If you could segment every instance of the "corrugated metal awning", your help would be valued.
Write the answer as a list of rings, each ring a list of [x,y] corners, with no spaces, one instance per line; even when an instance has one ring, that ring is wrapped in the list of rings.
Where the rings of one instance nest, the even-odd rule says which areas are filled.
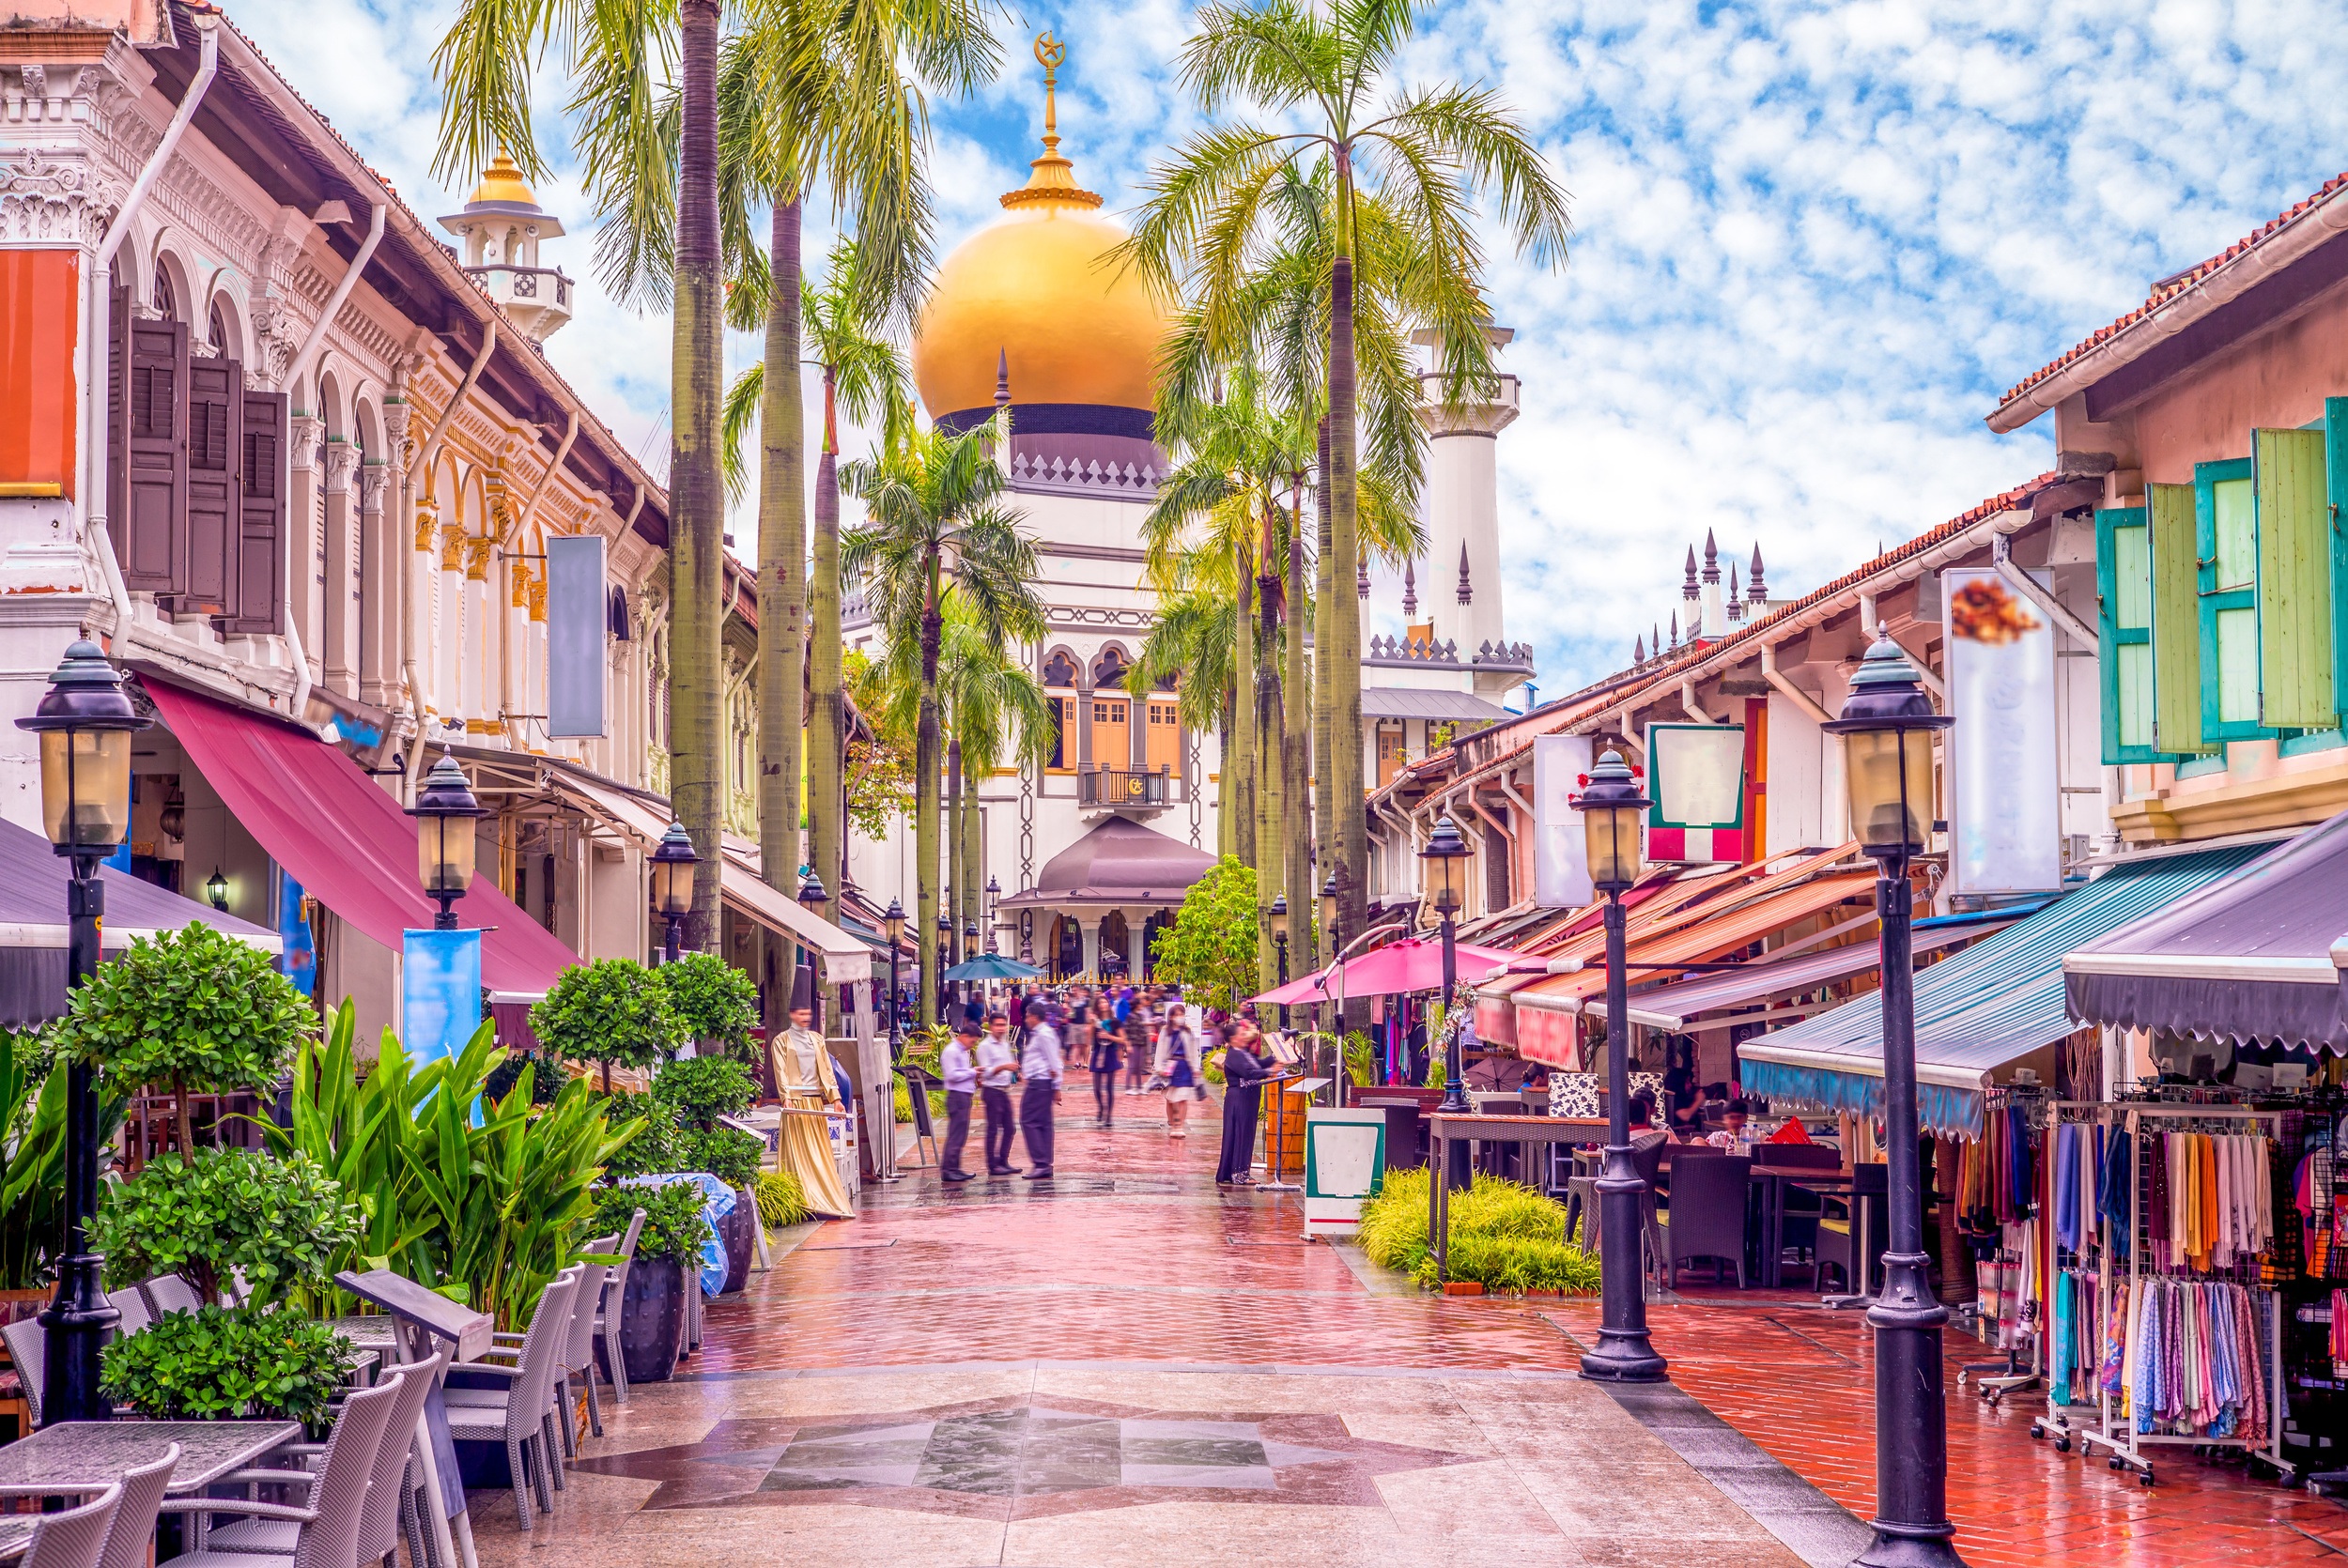
[[[1430,720],[1495,722],[1515,716],[1507,710],[1472,693],[1436,688],[1395,687],[1364,687],[1361,692],[1361,711],[1365,716]]]

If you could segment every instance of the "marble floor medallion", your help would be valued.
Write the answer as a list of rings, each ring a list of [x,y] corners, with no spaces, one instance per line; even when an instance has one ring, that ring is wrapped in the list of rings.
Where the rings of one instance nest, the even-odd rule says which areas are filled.
[[[1331,1504],[1376,1504],[1375,1476],[1463,1462],[1474,1456],[1352,1437],[1337,1416],[1156,1410],[1065,1399],[1042,1404],[1016,1398],[826,1421],[741,1420],[719,1422],[700,1443],[640,1451],[581,1462],[579,1469],[660,1483],[642,1506],[648,1509],[842,1503],[1002,1518],[1027,1518],[1172,1499]]]

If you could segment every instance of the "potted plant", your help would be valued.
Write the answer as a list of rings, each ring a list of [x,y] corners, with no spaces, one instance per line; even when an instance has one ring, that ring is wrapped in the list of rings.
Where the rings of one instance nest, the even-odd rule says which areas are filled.
[[[127,1181],[109,1187],[89,1229],[93,1246],[104,1254],[107,1283],[116,1289],[161,1274],[180,1274],[205,1302],[218,1300],[234,1274],[241,1277],[248,1300],[257,1305],[280,1301],[296,1289],[329,1278],[335,1256],[362,1235],[365,1221],[360,1205],[343,1198],[341,1188],[316,1161],[299,1151],[284,1159],[235,1149],[201,1148],[189,1155],[167,1152]]]
[[[746,1062],[750,1058],[753,1030],[758,1021],[758,991],[750,977],[712,953],[687,953],[655,970],[683,1036],[694,1042],[696,1056],[721,1055]]]
[[[655,1081],[650,1099],[674,1119],[677,1163],[672,1170],[705,1172],[718,1177],[737,1194],[734,1207],[717,1223],[729,1268],[721,1294],[739,1290],[746,1284],[755,1244],[755,1195],[751,1189],[763,1162],[765,1145],[760,1137],[722,1124],[718,1118],[740,1115],[755,1100],[755,1085],[746,1067],[727,1056],[698,1056],[664,1065]]]
[[[156,1420],[279,1418],[299,1421],[316,1434],[327,1424],[329,1401],[348,1387],[348,1342],[331,1326],[286,1307],[224,1309],[209,1303],[194,1313],[167,1313],[140,1332],[116,1339],[101,1351],[101,1388],[109,1397]]]
[[[647,1069],[673,1052],[685,1038],[657,973],[631,960],[613,958],[566,969],[546,998],[531,1008],[530,1026],[551,1055],[577,1061],[595,1061],[602,1067],[602,1089],[610,1093],[612,1067]]]
[[[680,1181],[657,1186],[616,1186],[598,1190],[595,1224],[600,1233],[625,1232],[635,1208],[643,1207],[646,1216],[620,1304],[619,1347],[629,1382],[670,1380],[684,1345],[687,1288],[698,1288],[699,1258],[709,1229],[703,1213],[703,1192],[696,1183]]]

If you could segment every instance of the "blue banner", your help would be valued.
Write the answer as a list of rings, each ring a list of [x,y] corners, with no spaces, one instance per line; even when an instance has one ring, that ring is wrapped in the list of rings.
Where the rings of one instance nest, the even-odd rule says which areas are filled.
[[[280,970],[306,996],[314,994],[316,977],[316,952],[314,935],[302,911],[303,886],[289,875],[281,875],[276,924],[283,945]]]
[[[403,1004],[401,1038],[410,1064],[458,1053],[481,1024],[481,930],[409,930],[403,932]]]

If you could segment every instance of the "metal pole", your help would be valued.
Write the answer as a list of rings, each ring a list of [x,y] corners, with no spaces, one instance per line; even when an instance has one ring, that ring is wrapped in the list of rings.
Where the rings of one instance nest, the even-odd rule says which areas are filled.
[[[1643,1195],[1647,1189],[1633,1161],[1628,1121],[1629,1088],[1626,947],[1626,916],[1618,889],[1608,889],[1605,913],[1609,1128],[1602,1172],[1596,1183],[1601,1212],[1601,1277],[1602,1320],[1597,1345],[1581,1360],[1583,1376],[1599,1381],[1645,1382],[1667,1381],[1667,1362],[1652,1349],[1645,1311]]]
[[[1277,957],[1277,983],[1284,988],[1289,981],[1288,943],[1285,933],[1275,937],[1275,949]],[[1289,1006],[1284,1000],[1278,1007],[1280,1028],[1286,1032],[1290,1027],[1290,1014]]]
[[[100,1349],[120,1317],[101,1292],[101,1256],[89,1250],[86,1231],[97,1204],[100,1126],[93,1065],[78,1057],[68,1064],[64,1250],[54,1299],[40,1319],[46,1334],[44,1426],[67,1421],[110,1420],[112,1407],[100,1389]],[[97,973],[104,902],[96,859],[75,854],[69,887],[69,987],[79,987]]]
[[[1464,1086],[1463,1052],[1449,1012],[1456,985],[1456,935],[1452,914],[1447,906],[1441,913],[1440,924],[1444,1020],[1446,1080],[1444,1097],[1438,1109],[1444,1115],[1467,1115],[1473,1110]],[[1445,1140],[1444,1184],[1450,1190],[1464,1191],[1472,1184],[1471,1142],[1466,1137],[1452,1137]]]
[[[681,920],[676,915],[666,916],[666,929],[663,952],[663,963],[674,963],[682,957],[681,940]]]
[[[1854,1560],[1866,1568],[1962,1568],[1945,1502],[1947,1462],[1941,1331],[1950,1314],[1930,1289],[1923,1248],[1912,1001],[1912,895],[1904,855],[1884,857],[1877,888],[1879,920],[1889,1234],[1884,1289],[1866,1314],[1876,1342],[1877,1509],[1874,1543]],[[1866,1237],[1859,1236],[1854,1250],[1863,1258]]]

